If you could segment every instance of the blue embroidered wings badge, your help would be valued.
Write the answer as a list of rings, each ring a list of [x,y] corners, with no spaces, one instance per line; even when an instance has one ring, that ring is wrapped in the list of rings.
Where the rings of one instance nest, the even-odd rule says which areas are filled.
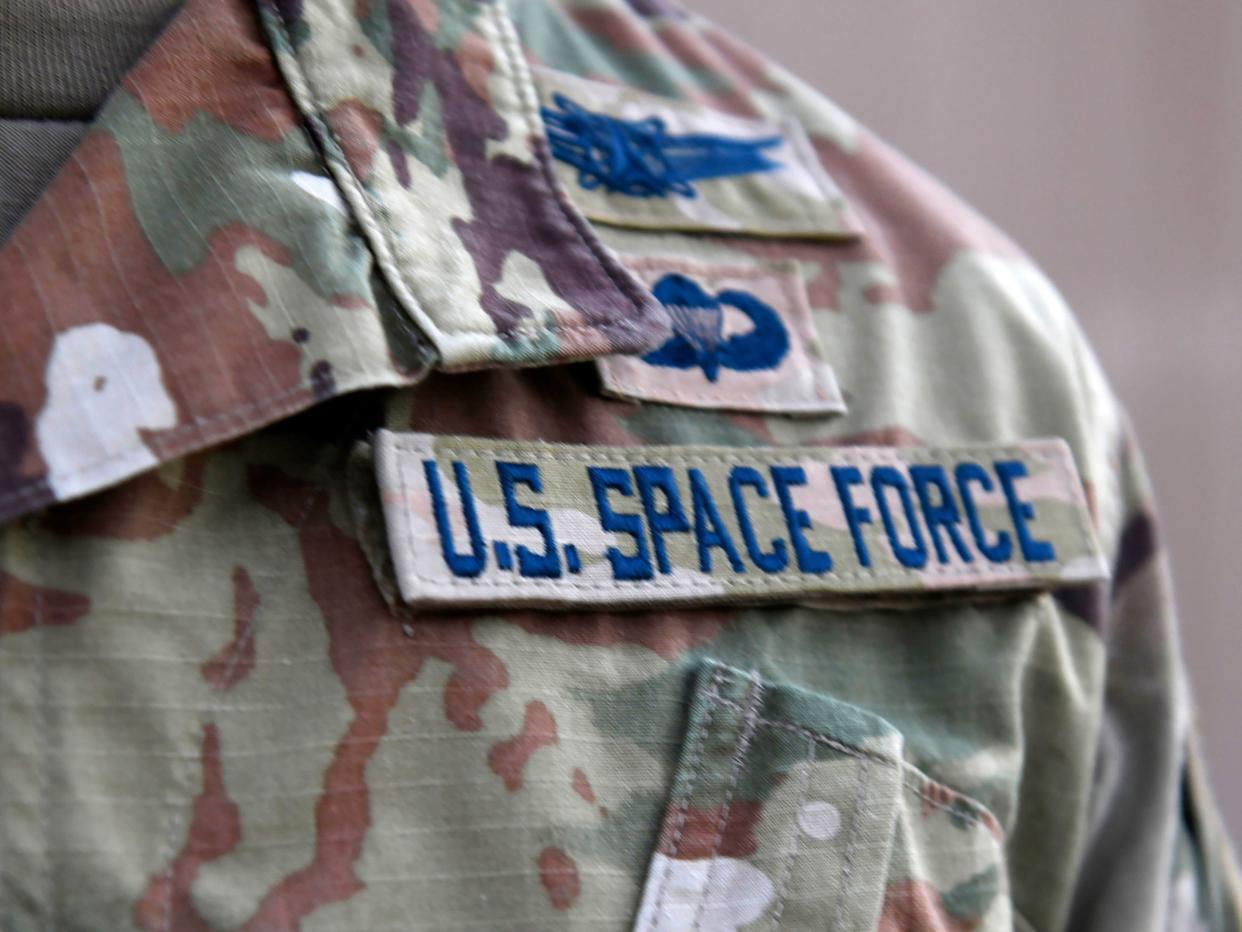
[[[781,135],[739,140],[708,133],[670,134],[663,119],[656,117],[632,121],[590,111],[559,93],[552,98],[557,108],[545,107],[541,110],[553,156],[578,169],[578,183],[588,190],[603,186],[607,191],[635,197],[664,197],[671,193],[691,198],[698,196],[692,181],[773,170],[784,167],[764,152],[782,143]]]

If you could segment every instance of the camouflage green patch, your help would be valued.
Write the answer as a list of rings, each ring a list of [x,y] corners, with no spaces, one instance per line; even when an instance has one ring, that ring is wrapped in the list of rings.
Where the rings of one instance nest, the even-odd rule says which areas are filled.
[[[839,448],[611,447],[488,440],[381,431],[375,440],[378,478],[395,570],[402,595],[411,604],[463,606],[505,605],[634,607],[657,604],[748,603],[777,600],[904,600],[919,593],[1038,589],[1106,577],[1072,455],[1062,440],[951,448],[843,447]]]

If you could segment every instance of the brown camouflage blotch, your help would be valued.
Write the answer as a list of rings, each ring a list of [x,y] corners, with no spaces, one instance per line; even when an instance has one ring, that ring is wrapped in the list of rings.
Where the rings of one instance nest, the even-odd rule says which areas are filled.
[[[239,810],[229,797],[225,786],[220,756],[220,741],[217,725],[204,724],[201,748],[202,787],[193,804],[188,829],[181,849],[165,869],[151,878],[142,896],[134,907],[134,922],[140,928],[147,930],[180,930],[209,932],[211,926],[196,912],[191,890],[202,866],[233,851],[241,840],[241,824]]]
[[[250,495],[295,528],[311,597],[321,611],[329,640],[329,659],[354,714],[324,773],[322,794],[315,807],[315,848],[310,862],[268,891],[244,928],[251,931],[296,928],[301,920],[322,906],[349,898],[366,886],[354,870],[372,821],[366,767],[387,731],[389,715],[403,687],[415,679],[428,658],[439,659],[454,668],[444,695],[445,716],[458,728],[475,731],[482,725],[477,711],[492,693],[508,685],[508,674],[498,657],[472,640],[469,621],[422,619],[407,637],[391,614],[374,584],[368,562],[358,545],[333,523],[324,490],[268,466],[253,465],[248,472]]]
[[[0,568],[0,636],[17,634],[36,627],[72,624],[89,612],[91,603],[86,596],[51,588],[47,588],[28,583],[5,571]]]
[[[974,801],[944,784],[929,779],[923,781],[920,787],[921,813],[925,819],[936,811],[945,811],[951,820],[955,816],[973,819],[987,830],[999,841],[1004,842],[1003,831],[993,815]]]
[[[722,828],[719,823],[723,813],[723,806],[715,806],[705,809],[689,806],[683,811],[673,806],[661,829],[657,850],[667,856],[685,860],[703,859],[718,856],[744,859],[756,853],[758,846],[754,833],[762,813],[762,803],[758,801],[734,800],[729,804],[727,822]],[[672,842],[680,827],[680,839],[675,851]]]
[[[456,434],[620,446],[633,445],[636,441],[618,422],[614,412],[634,410],[632,406],[599,398],[595,393],[582,390],[588,367],[570,366],[515,370],[499,369],[457,374],[433,373],[413,389],[409,429],[432,434]],[[558,400],[554,406],[547,403],[550,397]],[[495,399],[505,399],[505,404],[497,404]]]
[[[532,700],[526,704],[523,724],[519,733],[512,738],[498,742],[491,747],[487,757],[489,768],[501,778],[507,791],[514,792],[522,788],[524,767],[531,756],[542,747],[555,745],[558,739],[555,720],[543,702],[539,700]]]
[[[652,16],[683,17],[687,15],[685,9],[680,5],[672,0],[626,0],[628,6],[636,13],[641,16]]]
[[[495,68],[495,59],[492,46],[477,33],[471,32],[463,36],[461,44],[455,51],[458,65],[467,83],[479,99],[491,104],[491,92],[489,81]]]
[[[554,847],[547,847],[540,852],[537,863],[539,868],[540,880],[546,891],[550,902],[554,909],[563,911],[569,909],[577,899],[580,893],[580,880],[576,864],[572,858],[561,849]]]
[[[1092,628],[1101,629],[1107,620],[1109,599],[1109,586],[1101,584],[1086,585],[1060,588],[1053,591],[1052,595],[1060,607],[1087,622]]]
[[[819,158],[861,221],[864,236],[833,253],[835,261],[868,261],[881,263],[893,271],[899,286],[882,288],[876,296],[898,301],[913,311],[932,311],[932,292],[942,270],[960,250],[971,249],[997,256],[1019,258],[1023,255],[1016,245],[944,187],[868,131],[859,128],[855,149],[847,152],[832,141],[814,137],[812,141]],[[826,278],[837,279],[835,267]],[[813,300],[814,307],[826,306]]]
[[[741,117],[754,118],[761,116],[752,99],[746,75],[736,69],[730,59],[721,54],[720,50],[705,40],[698,30],[671,21],[657,25],[656,33],[667,54],[683,64],[693,73],[710,73],[713,77],[712,87],[687,89],[694,99],[713,108]]]
[[[924,446],[925,442],[921,438],[904,428],[892,426],[832,438],[826,445],[835,446],[878,446],[897,447]]]
[[[176,530],[178,526],[201,503],[203,495],[203,473],[209,454],[197,452],[170,465],[181,473],[171,486],[164,470],[145,473],[103,492],[50,509],[44,516],[42,525],[54,534],[69,536],[95,536],[123,540],[155,540]]]
[[[581,768],[574,768],[572,775],[572,780],[571,785],[574,792],[581,798],[588,803],[593,804],[596,802],[596,795],[586,774]]]
[[[255,666],[256,652],[253,621],[261,600],[250,576],[244,567],[238,566],[233,569],[232,578],[234,594],[234,637],[214,657],[204,663],[200,669],[203,678],[217,691],[228,690],[244,679]]]
[[[979,919],[963,919],[952,916],[945,910],[939,894],[932,886],[919,881],[909,880],[889,885],[886,890],[882,912],[876,932],[970,932],[977,927]]]
[[[674,659],[691,647],[710,641],[733,615],[726,611],[698,610],[692,613],[670,613],[666,615],[642,613],[616,613],[576,612],[570,615],[539,612],[514,613],[507,618],[509,622],[533,634],[550,637],[571,645],[606,647],[621,644],[632,644],[644,647],[667,659]]]
[[[427,31],[433,34],[438,33],[440,28],[440,12],[437,0],[406,0],[420,20]]]
[[[885,304],[901,304],[905,298],[900,288],[891,283],[874,283],[865,287],[862,292],[863,297],[867,304],[874,306]]]
[[[290,264],[285,248],[256,229],[233,223],[211,232],[202,262],[186,274],[176,276],[159,260],[133,212],[119,147],[111,137],[99,132],[88,135],[17,231],[0,252],[0,279],[7,285],[0,300],[0,313],[17,324],[7,336],[23,349],[24,366],[0,366],[0,397],[20,400],[25,411],[37,412],[47,400],[42,376],[55,334],[81,324],[103,322],[147,340],[162,365],[164,385],[178,411],[179,427],[146,435],[149,447],[162,459],[172,458],[207,435],[216,440],[246,430],[268,405],[283,413],[304,405],[313,396],[301,386],[301,350],[290,341],[270,338],[248,304],[268,300],[259,283],[235,267],[234,256],[243,246],[254,246],[275,263]],[[30,475],[38,444],[31,444],[21,472]],[[185,424],[192,420],[204,426],[195,434],[186,433]]]
[[[726,32],[711,25],[706,25],[697,30],[702,40],[711,45],[730,65],[730,71],[738,82],[746,87],[752,93],[759,91],[767,93],[781,93],[785,90],[781,85],[773,81],[769,74],[768,65],[756,51],[742,43]]]
[[[545,164],[546,150],[532,164],[507,154],[490,155],[490,142],[504,140],[510,132],[506,121],[476,94],[453,52],[439,49],[413,13],[403,4],[389,5],[393,52],[393,102],[395,119],[401,126],[417,118],[424,85],[431,81],[441,97],[444,133],[471,206],[470,219],[455,218],[452,228],[472,258],[482,287],[480,302],[502,339],[510,339],[531,315],[531,307],[500,294],[496,287],[506,259],[515,252],[536,263],[553,292],[582,318],[571,327],[554,329],[563,353],[581,355],[604,348],[614,351],[645,349],[666,331],[666,316],[647,295],[606,267],[599,252],[570,218]]]
[[[222,122],[255,137],[272,142],[300,124],[258,25],[254,10],[242,0],[189,0],[162,36],[124,80],[124,87],[136,96],[153,120],[170,132],[180,133],[195,114],[205,111]]]
[[[375,156],[381,145],[383,118],[379,112],[356,100],[348,100],[339,104],[326,114],[325,118],[356,175],[365,183],[371,176]]]
[[[919,794],[921,802],[920,811],[924,818],[937,811],[951,809],[956,802],[961,798],[959,794],[944,785],[934,781],[928,780],[921,785]]]
[[[661,44],[652,31],[641,21],[620,11],[601,7],[590,7],[573,5],[564,10],[579,27],[605,40],[610,52],[626,55],[649,55],[662,57]]]
[[[166,380],[166,385],[180,411],[205,411],[208,420],[215,412],[230,412],[249,406],[276,404],[285,412],[305,407],[314,396],[311,387],[302,385],[302,350],[289,339],[269,337],[247,303],[266,307],[269,297],[257,281],[234,266],[234,255],[244,247],[253,246],[276,264],[290,265],[286,248],[256,229],[235,223],[218,228],[208,240],[208,255],[195,271],[175,281],[182,287],[217,289],[216,303],[225,299],[231,306],[215,308],[209,321],[185,327],[183,333],[174,333],[171,325],[160,329],[163,345],[177,344],[171,351],[180,362],[175,371],[180,380]],[[150,432],[149,445],[162,460],[173,457],[185,446],[184,430]],[[223,363],[229,366],[228,378],[221,378],[216,361],[220,357],[205,347],[218,344]],[[234,417],[236,424],[231,433],[244,428],[250,414]],[[196,357],[204,361],[196,369],[185,365],[183,360]],[[187,346],[193,333],[201,340],[194,348]]]
[[[15,499],[29,499],[31,505],[39,503],[45,496],[50,497],[50,491],[47,487],[37,488],[39,482],[38,475],[23,475],[22,471],[27,452],[33,446],[30,442],[33,436],[33,419],[21,405],[7,401],[0,401],[0,515],[20,507]],[[42,471],[41,459],[38,463],[29,463],[27,467]],[[13,505],[9,505],[5,500],[6,495],[15,500]],[[15,490],[22,488],[23,495],[15,495]],[[0,386],[6,384],[0,380]]]
[[[1151,562],[1160,550],[1158,525],[1152,512],[1145,509],[1136,512],[1127,519],[1120,537],[1113,573],[1112,587],[1114,595],[1131,578]]]

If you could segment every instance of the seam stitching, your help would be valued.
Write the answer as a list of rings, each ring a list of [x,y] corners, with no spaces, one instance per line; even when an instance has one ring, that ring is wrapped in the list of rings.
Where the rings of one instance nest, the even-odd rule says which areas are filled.
[[[965,812],[956,809],[925,790],[926,783],[936,783],[905,761],[844,743],[815,731],[787,722],[759,717],[758,724],[793,732],[839,752],[856,758],[870,760],[901,771],[903,788],[924,801],[930,806],[960,818],[984,830],[992,832],[992,828],[988,821],[973,812]],[[946,786],[954,798],[964,800],[974,806],[983,807],[964,794]],[[716,701],[739,712],[742,707],[734,701],[721,696]]]
[[[794,865],[799,851],[799,834],[798,815],[809,797],[811,789],[816,745],[813,740],[807,739],[807,757],[805,763],[806,770],[802,789],[793,810],[788,847],[783,859],[776,890],[777,896],[773,911],[773,918],[771,932],[778,932],[783,922],[783,915]]]
[[[647,303],[645,292],[616,259],[608,253],[582,214],[571,202],[567,192],[557,179],[545,135],[536,128],[542,125],[542,118],[539,114],[539,102],[533,88],[533,77],[522,74],[523,60],[518,38],[504,7],[507,0],[499,0],[491,10],[504,52],[509,56],[512,82],[516,89],[525,119],[528,138],[532,140],[535,159],[540,168],[547,191],[556,201],[564,216],[619,291],[641,311]],[[585,331],[598,327],[583,327]]]
[[[839,929],[844,914],[843,910],[848,899],[853,867],[853,859],[855,855],[862,822],[866,814],[866,803],[869,791],[868,776],[871,759],[862,758],[859,764],[858,775],[849,837],[846,845],[840,877],[840,887],[834,909],[833,929]]]
[[[691,932],[699,932],[707,903],[710,898],[712,883],[718,862],[718,855],[731,813],[732,806],[751,746],[751,742],[757,725],[759,705],[763,692],[763,685],[754,671],[750,674],[747,696],[740,729],[736,744],[729,782],[717,822],[708,858],[708,868],[699,900],[694,916]]]
[[[718,666],[712,673],[706,698],[707,705],[703,722],[696,737],[695,750],[690,761],[691,769],[684,792],[678,803],[673,835],[670,845],[670,854],[666,863],[652,910],[650,932],[657,932],[661,922],[661,912],[672,870],[672,863],[679,851],[686,823],[691,797],[704,763],[703,754],[715,709],[721,699],[720,690],[724,680],[724,671]]]
[[[325,116],[326,110],[316,87],[279,12],[270,9],[267,17],[280,32],[288,48],[288,53],[274,55],[278,64],[286,59],[294,67],[286,70],[293,100],[330,157],[323,161],[343,191],[355,217],[367,233],[372,252],[394,292],[420,325],[428,328],[432,333],[447,336],[483,336],[510,343],[538,337],[547,333],[609,333],[615,330],[637,332],[643,328],[625,319],[590,325],[568,324],[546,327],[518,325],[502,335],[498,330],[475,327],[445,327],[428,314],[415,294],[416,283],[403,274],[398,264],[395,243],[398,234],[382,220],[386,206],[369,192],[358,177]],[[515,88],[520,105],[525,105],[520,75],[514,72],[514,58],[502,24],[506,15],[495,6],[484,12],[495,19],[493,25],[500,33],[498,45],[510,69],[508,80]],[[634,288],[620,288],[615,271],[602,260],[599,249],[578,231],[592,255],[627,298],[634,302]],[[515,114],[522,118],[528,138],[540,139],[531,130],[527,114],[521,109]],[[556,199],[564,213],[567,206],[554,188],[548,194]],[[546,168],[543,174],[546,185]]]

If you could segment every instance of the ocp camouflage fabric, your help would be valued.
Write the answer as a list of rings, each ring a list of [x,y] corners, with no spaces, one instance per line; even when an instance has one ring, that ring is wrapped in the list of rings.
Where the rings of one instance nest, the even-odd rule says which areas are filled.
[[[1239,930],[1242,896],[1196,749],[1167,570],[1147,479],[1124,416],[1056,288],[1006,238],[815,91],[712,24],[663,2],[607,0],[190,0],[106,103],[83,142],[0,251],[0,708],[0,929],[241,929],[1040,930]],[[797,447],[810,464],[877,447],[898,464],[920,449],[1008,448],[1051,437],[1077,467],[1072,497],[1109,572],[1053,577],[999,596],[969,585],[850,605],[783,597],[759,604],[669,603],[410,605],[399,587],[374,453],[384,430],[438,444],[564,445],[625,461],[707,447],[737,465]],[[733,353],[755,321],[714,296],[747,275],[795,277],[818,357],[840,387],[841,404],[811,414],[616,396],[600,383],[606,358],[685,360],[677,375],[700,399],[740,397],[737,380],[779,365],[779,344]],[[675,265],[708,299],[661,302],[647,268]],[[762,292],[786,340],[811,345],[778,291]]]

